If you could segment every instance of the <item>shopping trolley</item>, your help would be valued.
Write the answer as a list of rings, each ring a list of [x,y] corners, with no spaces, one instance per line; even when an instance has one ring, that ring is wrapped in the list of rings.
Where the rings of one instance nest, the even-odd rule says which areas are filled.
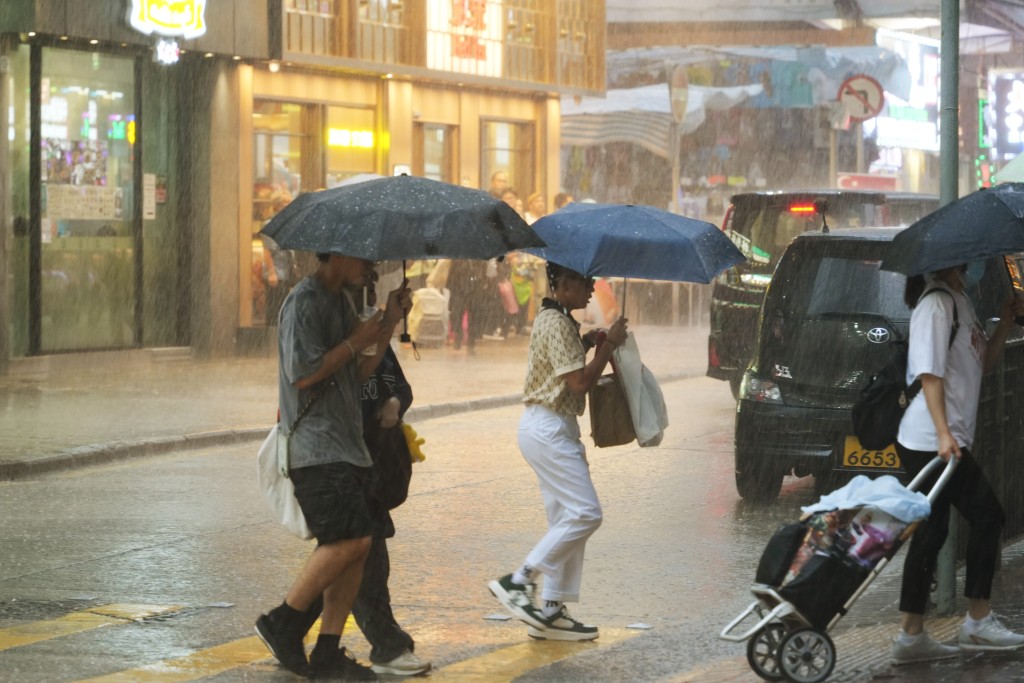
[[[756,599],[720,633],[720,638],[734,642],[747,641],[747,660],[756,674],[767,681],[790,681],[794,683],[820,683],[830,675],[836,662],[835,647],[828,633],[854,604],[927,516],[904,523],[868,505],[854,508],[807,514],[798,522],[782,527],[771,539],[762,555],[751,591]],[[927,495],[928,503],[932,504],[952,476],[957,460],[952,457]],[[905,489],[915,492],[944,461],[936,457],[926,465]],[[758,621],[744,633],[733,633],[752,616]]]

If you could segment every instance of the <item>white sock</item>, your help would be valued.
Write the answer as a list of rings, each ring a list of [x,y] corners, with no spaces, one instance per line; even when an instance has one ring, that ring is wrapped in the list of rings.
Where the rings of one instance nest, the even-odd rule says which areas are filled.
[[[542,614],[546,619],[558,613],[563,607],[564,603],[560,601],[545,600],[544,605],[542,608]]]
[[[523,585],[527,585],[533,582],[533,578],[536,574],[536,570],[526,565],[524,565],[515,571],[512,576],[512,582]]]
[[[910,646],[918,642],[925,634],[923,630],[920,634],[913,635],[908,634],[903,630],[901,629],[898,637],[898,641],[901,645]]]
[[[991,613],[983,618],[977,620],[973,618],[968,613],[965,617],[963,627],[964,631],[968,634],[975,634],[991,617]]]

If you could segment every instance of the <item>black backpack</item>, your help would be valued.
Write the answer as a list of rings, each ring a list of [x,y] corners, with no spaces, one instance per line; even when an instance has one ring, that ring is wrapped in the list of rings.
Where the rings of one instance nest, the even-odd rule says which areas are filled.
[[[852,409],[853,431],[863,447],[870,450],[882,450],[895,442],[901,420],[906,409],[920,390],[922,384],[918,378],[907,387],[906,376],[909,340],[898,340],[893,342],[890,360],[880,369],[872,374]],[[951,348],[959,327],[957,307],[954,300],[953,323],[947,348]],[[945,289],[932,288],[922,294],[921,299],[933,292],[942,291],[951,296]]]

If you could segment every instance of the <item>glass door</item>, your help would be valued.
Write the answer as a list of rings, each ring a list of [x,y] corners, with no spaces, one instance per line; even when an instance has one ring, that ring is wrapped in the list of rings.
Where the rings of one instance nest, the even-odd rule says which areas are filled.
[[[136,138],[134,60],[93,53],[46,48],[42,52],[40,94],[40,289],[39,352],[130,347],[136,343],[136,302],[134,206],[134,154]]]

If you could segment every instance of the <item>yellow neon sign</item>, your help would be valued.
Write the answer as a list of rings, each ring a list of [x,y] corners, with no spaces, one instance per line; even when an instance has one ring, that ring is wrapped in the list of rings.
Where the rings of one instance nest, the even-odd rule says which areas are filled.
[[[206,33],[205,12],[206,0],[132,0],[130,23],[137,30],[147,35],[154,33],[172,37],[179,36],[185,39],[196,38]]]
[[[368,130],[353,130],[333,128],[328,128],[327,144],[331,147],[351,147],[368,148],[372,149],[374,146],[374,135],[372,131]]]

